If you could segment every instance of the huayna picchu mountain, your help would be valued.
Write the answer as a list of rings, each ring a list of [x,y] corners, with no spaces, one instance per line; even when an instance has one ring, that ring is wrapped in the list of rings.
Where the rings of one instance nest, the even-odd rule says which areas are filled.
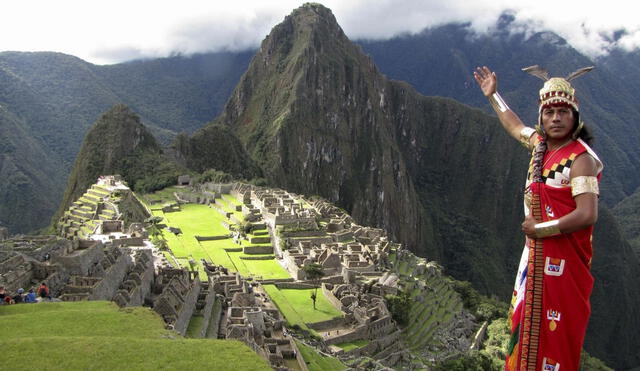
[[[371,59],[346,37],[329,9],[317,4],[305,4],[276,26],[262,43],[219,118],[195,134],[201,137],[225,124],[236,134],[271,185],[306,194],[318,194],[343,207],[359,222],[379,226],[419,255],[442,262],[448,273],[459,279],[469,280],[482,291],[505,298],[510,295],[517,262],[524,239],[520,232],[522,217],[522,189],[529,154],[505,134],[495,118],[450,99],[422,96],[406,83],[389,80],[379,72]],[[640,263],[620,234],[608,210],[603,207],[597,233],[593,271],[597,279],[592,301],[594,311],[586,345],[588,351],[614,365],[635,365],[639,360],[630,355],[640,344],[640,324],[633,313],[640,297]],[[606,299],[614,293],[621,300],[613,301]]]
[[[77,157],[67,185],[63,200],[53,222],[57,223],[59,217],[103,174],[120,174],[133,190],[152,191],[176,183],[179,175],[183,174],[186,170],[164,154],[162,148],[141,122],[139,117],[130,109],[122,104],[117,104],[105,113],[96,121],[87,134]]]

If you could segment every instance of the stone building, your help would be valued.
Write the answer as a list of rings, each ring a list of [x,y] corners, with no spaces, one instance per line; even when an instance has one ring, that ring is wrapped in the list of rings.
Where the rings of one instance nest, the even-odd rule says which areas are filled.
[[[157,295],[153,301],[153,310],[157,312],[163,319],[168,327],[183,335],[185,335],[189,322],[194,311],[195,307],[201,287],[201,283],[197,273],[183,269],[167,268],[160,269],[156,278],[153,293]]]

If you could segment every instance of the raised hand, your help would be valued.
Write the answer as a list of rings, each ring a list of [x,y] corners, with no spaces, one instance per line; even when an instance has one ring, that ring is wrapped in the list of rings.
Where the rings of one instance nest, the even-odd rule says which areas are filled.
[[[488,67],[484,66],[482,67],[477,67],[473,73],[474,77],[482,91],[485,96],[488,97],[495,93],[497,90],[497,78],[495,72],[492,72]]]

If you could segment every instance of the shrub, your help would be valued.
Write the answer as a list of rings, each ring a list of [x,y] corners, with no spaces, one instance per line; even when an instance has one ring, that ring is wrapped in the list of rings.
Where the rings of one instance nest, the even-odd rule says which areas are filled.
[[[388,295],[384,297],[387,301],[387,305],[392,315],[392,317],[399,325],[404,326],[408,325],[409,319],[409,313],[411,306],[411,300],[410,295],[407,291],[402,291],[397,295]]]

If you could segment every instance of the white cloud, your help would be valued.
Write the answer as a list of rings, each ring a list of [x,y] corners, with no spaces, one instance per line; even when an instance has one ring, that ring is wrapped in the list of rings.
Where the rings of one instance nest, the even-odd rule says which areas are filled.
[[[270,30],[303,1],[286,0],[282,1],[237,0],[211,1],[184,0],[178,1],[146,1],[115,0],[107,2],[79,1],[75,0],[39,1],[4,1],[0,25],[0,50],[44,50],[65,52],[95,63],[113,63],[135,58],[165,56],[174,53],[189,53],[220,50],[238,50],[257,46]],[[514,25],[520,29],[549,30],[557,33],[579,50],[592,56],[605,53],[613,44],[630,49],[640,47],[640,19],[633,10],[633,2],[622,0],[610,0],[606,2],[540,0],[536,1],[482,0],[471,2],[467,0],[326,0],[321,2],[333,11],[338,21],[350,38],[386,38],[402,33],[415,33],[427,27],[453,22],[469,22],[476,31],[483,32],[491,28],[504,9],[511,9],[516,18]],[[622,29],[627,32],[616,40],[616,31]]]

